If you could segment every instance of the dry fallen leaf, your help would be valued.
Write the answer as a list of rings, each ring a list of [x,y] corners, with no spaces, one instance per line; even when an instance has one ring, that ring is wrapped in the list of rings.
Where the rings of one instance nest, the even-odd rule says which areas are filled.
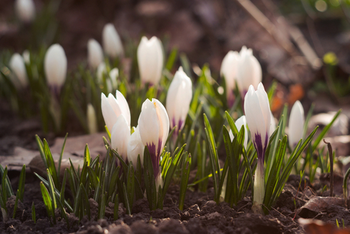
[[[303,206],[298,210],[299,216],[305,218],[312,218],[316,216],[318,214],[325,211],[331,206],[342,206],[345,204],[344,199],[335,197],[318,197],[318,196],[311,199]]]
[[[80,161],[84,155],[84,150],[87,143],[89,147],[90,154],[93,159],[99,154],[103,159],[106,151],[102,137],[107,135],[103,133],[96,133],[98,134],[85,135],[74,137],[68,137],[66,143],[64,153],[62,157],[63,159],[62,164],[69,163],[69,158],[74,162],[80,163]],[[39,151],[34,151],[25,149],[20,147],[15,147],[13,155],[5,156],[0,156],[0,163],[3,167],[7,166],[9,170],[20,170],[24,164],[29,165],[37,170],[42,170],[42,166],[39,162],[41,159]],[[59,159],[60,152],[63,144],[64,138],[56,138],[54,145],[50,147],[51,152],[55,161]],[[35,160],[32,162],[30,161]]]

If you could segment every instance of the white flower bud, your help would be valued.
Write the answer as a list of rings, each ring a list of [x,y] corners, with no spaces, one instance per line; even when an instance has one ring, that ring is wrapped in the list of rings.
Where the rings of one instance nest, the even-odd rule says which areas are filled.
[[[23,59],[25,63],[26,64],[30,64],[30,54],[28,50],[25,50],[22,55]]]
[[[289,144],[292,150],[303,137],[305,119],[304,116],[304,111],[303,107],[300,102],[301,101],[296,101],[293,106],[291,110],[289,121]]]
[[[88,61],[89,65],[92,69],[96,69],[103,61],[103,52],[101,47],[99,43],[94,39],[90,39],[88,42],[88,47],[87,45],[88,51]]]
[[[127,158],[127,149],[130,136],[130,125],[127,121],[124,115],[120,115],[117,119],[112,129],[111,134],[111,146],[112,148],[117,150],[118,153],[126,162]]]
[[[130,114],[130,110],[127,102],[123,94],[118,91],[116,91],[116,98],[110,93],[107,98],[102,92],[101,97],[101,105],[102,113],[105,123],[108,126],[106,127],[111,131],[119,116],[122,115],[124,116],[129,126],[130,126],[130,121],[131,119]]]
[[[233,92],[235,88],[235,84],[237,79],[237,75],[238,65],[240,57],[238,52],[234,51],[229,51],[224,58],[222,62],[220,73],[220,75],[224,77],[225,78],[226,88],[227,98],[229,106],[233,105],[234,100],[234,96]]]
[[[243,46],[240,52],[240,57],[238,65],[237,80],[238,86],[242,96],[244,98],[245,93],[247,92],[250,85],[252,85],[256,89],[259,83],[261,82],[262,78],[262,72],[261,67],[258,61],[253,55],[252,53],[252,49],[248,49],[244,46]]]
[[[181,66],[176,73],[169,87],[167,95],[166,104],[167,111],[170,119],[170,128],[177,126],[177,133],[184,127],[184,123],[186,119],[189,109],[190,104],[192,97],[192,82],[190,78],[186,75]]]
[[[156,179],[160,172],[159,165],[160,155],[163,149],[167,139],[169,132],[169,118],[167,113],[162,103],[153,98],[151,102],[148,98],[142,105],[142,109],[138,121],[138,126],[140,135],[143,145],[147,146],[150,153],[155,177]]]
[[[57,44],[55,44],[50,46],[46,53],[45,57],[44,66],[46,78],[49,85],[55,89],[57,89],[61,88],[64,83],[66,78],[67,68],[67,58],[65,54],[64,50],[61,45]]]
[[[271,124],[271,112],[268,97],[263,85],[259,82],[257,90],[254,90],[254,86],[250,85],[247,93],[245,96],[244,107],[247,123],[251,133],[252,140],[257,152],[258,158],[258,163],[257,168],[255,172],[254,191],[253,205],[252,209],[256,211],[261,212],[262,207],[260,206],[263,202],[265,190],[264,175],[264,163],[265,151],[267,147],[269,139]]]
[[[98,132],[97,122],[95,110],[92,104],[90,102],[87,107],[87,120],[89,133],[92,134]]]
[[[247,147],[248,137],[248,133],[246,125],[247,125],[246,118],[244,114],[243,116],[242,116],[235,121],[235,124],[238,131],[240,131],[242,127],[244,127],[245,135],[244,141],[244,145],[245,149]],[[234,134],[233,136],[232,130],[230,130],[229,133],[231,141],[232,142],[234,138]]]
[[[16,53],[12,55],[12,56],[9,63],[9,66],[12,71],[12,79],[13,83],[17,89],[24,88],[28,85],[28,81],[27,76],[25,65],[22,56],[17,53]]]
[[[137,50],[137,56],[140,76],[143,83],[150,83],[154,85],[158,84],[161,78],[162,74],[164,60],[163,57],[162,46],[160,40],[156,37],[152,37],[149,41],[146,37],[142,37],[142,38]]]
[[[103,47],[105,52],[109,57],[114,58],[118,57],[122,57],[124,56],[124,52],[122,43],[120,38],[113,24],[109,23],[104,26],[102,37],[103,41]]]
[[[19,19],[23,22],[28,23],[32,21],[35,17],[35,6],[33,1],[31,0],[16,0],[15,6],[17,15]]]

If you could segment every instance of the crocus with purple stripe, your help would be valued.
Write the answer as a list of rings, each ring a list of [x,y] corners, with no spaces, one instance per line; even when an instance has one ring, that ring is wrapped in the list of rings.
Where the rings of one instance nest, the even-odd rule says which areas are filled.
[[[184,127],[184,123],[186,119],[189,109],[190,103],[192,99],[192,82],[190,78],[186,75],[181,66],[176,73],[169,87],[167,95],[166,104],[166,108],[169,115],[170,125],[171,128],[177,126],[177,129],[174,131],[176,136],[180,130]]]
[[[162,103],[153,98],[151,102],[148,98],[142,105],[142,109],[138,121],[138,128],[141,140],[143,145],[147,146],[150,154],[153,166],[154,174],[157,182],[157,179],[160,175],[160,170],[159,166],[160,156],[166,142],[168,136],[169,130],[169,118],[167,113]]]
[[[259,83],[256,91],[251,84],[245,97],[244,107],[247,123],[249,128],[251,132],[252,140],[257,152],[258,158],[258,165],[255,173],[254,192],[253,204],[254,204],[252,208],[259,212],[261,211],[261,204],[263,203],[265,190],[264,173],[264,163],[265,151],[267,147],[269,139],[269,134],[271,123],[271,114],[268,97],[262,83]]]

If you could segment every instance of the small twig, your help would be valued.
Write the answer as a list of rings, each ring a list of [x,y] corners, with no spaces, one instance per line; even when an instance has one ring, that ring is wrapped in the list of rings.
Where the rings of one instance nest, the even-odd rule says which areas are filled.
[[[327,144],[329,154],[330,162],[330,197],[333,197],[334,179],[333,168],[333,152],[331,144],[324,139],[323,140],[325,144]]]

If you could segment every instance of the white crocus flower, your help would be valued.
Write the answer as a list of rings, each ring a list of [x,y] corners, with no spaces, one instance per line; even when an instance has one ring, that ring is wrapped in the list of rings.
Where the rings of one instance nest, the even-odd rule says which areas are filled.
[[[267,147],[269,139],[269,134],[271,122],[271,114],[268,97],[263,85],[260,82],[256,91],[251,84],[245,97],[244,107],[247,123],[251,133],[252,140],[256,149],[258,157],[258,163],[255,174],[254,188],[253,209],[257,212],[261,212],[261,205],[263,202],[265,190],[264,186],[264,163],[265,151]]]
[[[61,45],[57,44],[55,44],[50,46],[46,53],[45,57],[44,66],[46,78],[49,85],[53,90],[54,92],[58,92],[59,94],[60,89],[64,83],[66,78],[67,68],[67,58],[65,54],[64,50]]]
[[[140,156],[141,165],[143,165],[144,157],[144,145],[142,142],[138,127],[136,127],[131,135],[129,139],[127,152],[128,158],[128,160],[132,162],[135,169],[136,169],[138,156]]]
[[[166,108],[169,116],[170,124],[170,128],[177,126],[176,132],[178,133],[184,126],[185,121],[188,113],[190,104],[192,97],[192,82],[190,78],[186,75],[181,66],[176,73],[169,87],[167,95],[166,104]]]
[[[109,131],[111,131],[119,116],[122,115],[124,116],[128,124],[128,125],[130,129],[130,121],[131,119],[129,106],[123,94],[118,91],[116,91],[116,98],[110,93],[107,98],[105,94],[101,93],[101,105],[102,113],[105,123],[106,124]]]
[[[94,39],[90,39],[88,42],[87,48],[88,50],[88,61],[89,65],[92,69],[96,69],[103,61],[103,52],[101,47],[99,43]]]
[[[35,17],[35,6],[33,1],[31,0],[16,0],[15,6],[18,17],[22,22],[28,23],[32,21]]]
[[[118,85],[117,79],[119,75],[119,71],[118,68],[114,68],[109,72],[109,76],[111,80],[113,89],[117,89],[117,83]]]
[[[304,124],[305,120],[304,115],[304,111],[303,107],[300,102],[301,101],[296,101],[293,106],[291,110],[289,121],[289,144],[292,150],[293,150],[297,143],[303,138]]]
[[[120,38],[113,24],[109,23],[104,26],[104,27],[102,35],[103,43],[103,47],[106,54],[113,59],[117,57],[122,57],[124,56],[124,52],[122,43]]]
[[[12,78],[13,83],[17,89],[24,88],[28,85],[28,81],[27,77],[26,68],[22,56],[17,53],[16,53],[12,55],[12,56],[9,63],[9,66],[13,74],[13,80]]]
[[[248,89],[251,84],[256,89],[259,83],[261,82],[262,78],[262,70],[260,64],[257,59],[253,56],[252,49],[248,49],[244,46],[243,46],[240,52],[240,56],[238,66],[237,79],[237,83],[243,99]]]
[[[138,121],[138,126],[141,139],[143,145],[147,146],[151,157],[156,182],[157,189],[160,184],[161,186],[161,175],[159,166],[160,156],[166,142],[169,132],[169,118],[165,108],[157,99],[152,99],[151,102],[148,98],[142,105],[142,109]]]
[[[98,131],[97,123],[96,114],[95,110],[92,104],[90,102],[87,107],[87,117],[88,129],[90,134],[97,133]]]
[[[156,37],[152,37],[149,41],[146,37],[142,37],[142,38],[137,50],[137,56],[140,76],[143,83],[149,83],[154,85],[158,84],[161,78],[162,74],[164,60],[163,57],[162,46],[160,40]]]
[[[118,154],[125,160],[123,161],[127,161],[127,154],[128,144],[130,136],[130,125],[125,116],[121,114],[121,115],[118,116],[116,121],[112,129],[111,134],[111,146],[112,148],[117,150]]]
[[[22,54],[23,59],[25,63],[26,64],[30,64],[30,52],[27,50],[25,50]]]
[[[97,68],[96,75],[97,73],[98,82],[101,83],[102,83],[103,74],[104,75],[106,75],[107,69],[106,71],[106,66],[104,62],[103,62],[99,64]]]
[[[248,135],[247,126],[246,128],[247,123],[245,115],[242,116],[235,121],[235,124],[238,131],[240,131],[243,126],[244,128],[245,133],[244,144],[245,149],[247,146],[248,139]],[[232,130],[230,130],[229,133],[231,141],[232,142],[234,138],[234,136],[232,132]]]
[[[226,87],[226,91],[228,104],[230,106],[232,106],[234,101],[234,94],[233,92],[235,88],[235,84],[237,79],[237,74],[239,58],[240,58],[239,53],[235,51],[229,51],[224,58],[221,65],[220,74],[222,76],[225,78]]]

